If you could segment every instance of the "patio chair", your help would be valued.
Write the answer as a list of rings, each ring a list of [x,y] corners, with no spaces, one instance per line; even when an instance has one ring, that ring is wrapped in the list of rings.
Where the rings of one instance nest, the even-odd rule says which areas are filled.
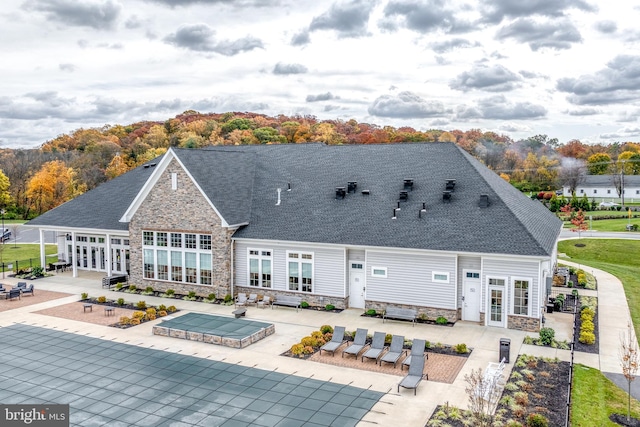
[[[378,363],[378,359],[384,350],[385,348],[385,342],[386,334],[383,332],[375,332],[370,347],[362,356],[361,360],[364,362],[364,358],[373,359]]]
[[[25,288],[27,287],[27,283],[25,282],[18,282],[15,287],[16,288]]]
[[[404,343],[404,336],[393,335],[391,343],[388,352],[383,355],[380,359],[380,365],[382,365],[382,362],[393,363],[395,369],[398,359],[407,352],[403,349]]]
[[[257,294],[253,293],[251,295],[250,293],[246,303],[247,305],[252,304],[257,305]]]
[[[257,306],[263,308],[265,308],[265,306],[271,305],[271,297],[269,296],[264,296],[261,300],[257,302]]]
[[[424,358],[415,354],[412,358],[412,362],[409,368],[408,375],[404,377],[398,385],[398,394],[400,387],[414,390],[414,396],[417,392],[417,387],[425,376],[428,381],[428,375],[423,374],[424,368]]]
[[[246,306],[248,301],[247,296],[245,293],[239,293],[236,298],[235,301],[235,306]]]
[[[4,289],[4,285],[0,283],[0,292],[5,292],[7,291],[5,287]]]
[[[333,357],[335,356],[335,352],[345,341],[344,337],[345,331],[345,327],[341,326],[336,326],[332,335],[332,339],[320,348],[320,356],[323,350],[327,352],[331,352]]]
[[[353,343],[346,348],[342,353],[343,358],[345,354],[349,355],[353,355],[357,358],[361,350],[365,347],[367,335],[367,329],[358,328],[354,339]]]
[[[408,357],[404,359],[401,366],[401,370],[406,366],[410,366],[413,356],[426,357],[428,360],[428,353],[425,353],[426,340],[420,339],[414,339],[412,345],[411,351]]]
[[[21,288],[21,291],[23,295],[29,293],[33,296],[34,296],[34,286],[32,283],[25,288]]]

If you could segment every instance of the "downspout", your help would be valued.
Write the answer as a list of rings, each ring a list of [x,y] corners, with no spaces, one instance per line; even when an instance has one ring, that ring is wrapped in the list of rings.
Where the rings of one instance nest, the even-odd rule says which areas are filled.
[[[230,293],[233,298],[234,292],[234,272],[235,268],[234,255],[234,247],[235,241],[232,237],[231,239],[230,250],[230,261],[231,259],[230,266]]]
[[[40,251],[40,258],[41,266],[45,271],[46,269],[46,258],[44,236],[44,231],[41,227],[39,230],[39,237],[40,243],[39,247]]]

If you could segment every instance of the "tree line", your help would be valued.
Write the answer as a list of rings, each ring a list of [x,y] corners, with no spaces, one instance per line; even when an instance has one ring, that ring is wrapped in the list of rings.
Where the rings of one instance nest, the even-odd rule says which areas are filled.
[[[59,136],[33,149],[0,149],[0,205],[5,212],[5,218],[33,218],[105,182],[165,153],[169,147],[196,148],[218,145],[277,144],[318,142],[331,145],[344,144],[376,144],[410,142],[454,142],[522,191],[549,191],[566,184],[575,189],[585,174],[640,174],[640,144],[634,142],[589,145],[574,139],[563,145],[555,138],[539,135],[515,141],[505,135],[473,129],[466,131],[433,129],[421,131],[408,127],[381,126],[349,120],[319,120],[313,116],[270,116],[254,113],[229,112],[222,114],[204,114],[190,110],[163,122],[145,121],[127,125],[106,125],[100,128],[79,129]]]

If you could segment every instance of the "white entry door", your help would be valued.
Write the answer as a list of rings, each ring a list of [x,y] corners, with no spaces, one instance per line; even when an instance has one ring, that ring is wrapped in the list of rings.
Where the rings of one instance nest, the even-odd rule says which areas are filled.
[[[365,308],[365,283],[364,264],[360,262],[350,262],[350,282],[349,303],[349,307],[354,308]]]
[[[463,283],[462,320],[478,322],[480,319],[480,306],[481,284],[479,272],[466,271],[464,276]]]

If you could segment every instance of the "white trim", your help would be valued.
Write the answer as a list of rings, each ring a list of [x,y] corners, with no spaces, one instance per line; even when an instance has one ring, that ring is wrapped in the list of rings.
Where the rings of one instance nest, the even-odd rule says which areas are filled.
[[[508,292],[507,292],[509,283],[508,276],[491,276],[487,275],[485,285],[486,290],[485,303],[485,326],[494,326],[489,324],[491,313],[491,288],[500,288],[503,290],[502,301],[502,322],[501,327],[506,327],[506,319],[509,312],[508,307],[504,307],[508,300]],[[503,285],[490,284],[491,279],[501,280],[505,281]]]
[[[533,303],[532,299],[533,291],[533,278],[529,277],[511,276],[511,282],[509,286],[511,291],[510,294],[510,307],[509,314],[514,315],[531,317]],[[527,306],[527,314],[517,314],[514,312],[515,306],[515,280],[528,281],[527,298],[528,303]]]
[[[383,278],[387,278],[388,270],[387,272],[387,267],[383,267],[373,266],[371,268],[371,275],[372,277]],[[376,273],[376,270],[384,272],[381,274]]]
[[[434,271],[432,271],[432,282],[436,283],[449,284],[450,284],[450,273],[448,272]],[[446,276],[446,280],[444,279],[440,279],[436,278],[436,275],[442,275]]]
[[[246,285],[244,286],[254,289],[274,289],[274,263],[273,261],[274,253],[273,249],[252,247],[247,247],[247,270]],[[271,273],[270,286],[268,287],[262,285],[262,260],[269,260],[271,263]],[[251,260],[253,259],[258,260],[258,275],[259,286],[251,286]],[[259,254],[251,254],[251,251],[257,251]],[[269,252],[269,255],[263,255],[262,252]]]
[[[171,189],[173,190],[177,190],[178,186],[177,172],[172,172],[171,175]]]
[[[315,276],[315,253],[307,250],[285,250],[285,268],[286,272],[285,291],[290,292],[294,292],[306,295],[315,294],[316,279]],[[298,283],[298,290],[294,290],[290,289],[289,277],[290,279],[289,264],[291,262],[295,262],[297,261],[299,269],[297,278],[302,279],[302,264],[304,263],[311,264],[311,291],[309,292],[301,290],[303,286],[301,279]],[[290,258],[290,254],[296,254],[300,256],[296,258]],[[310,255],[311,259],[302,258],[302,255]]]

